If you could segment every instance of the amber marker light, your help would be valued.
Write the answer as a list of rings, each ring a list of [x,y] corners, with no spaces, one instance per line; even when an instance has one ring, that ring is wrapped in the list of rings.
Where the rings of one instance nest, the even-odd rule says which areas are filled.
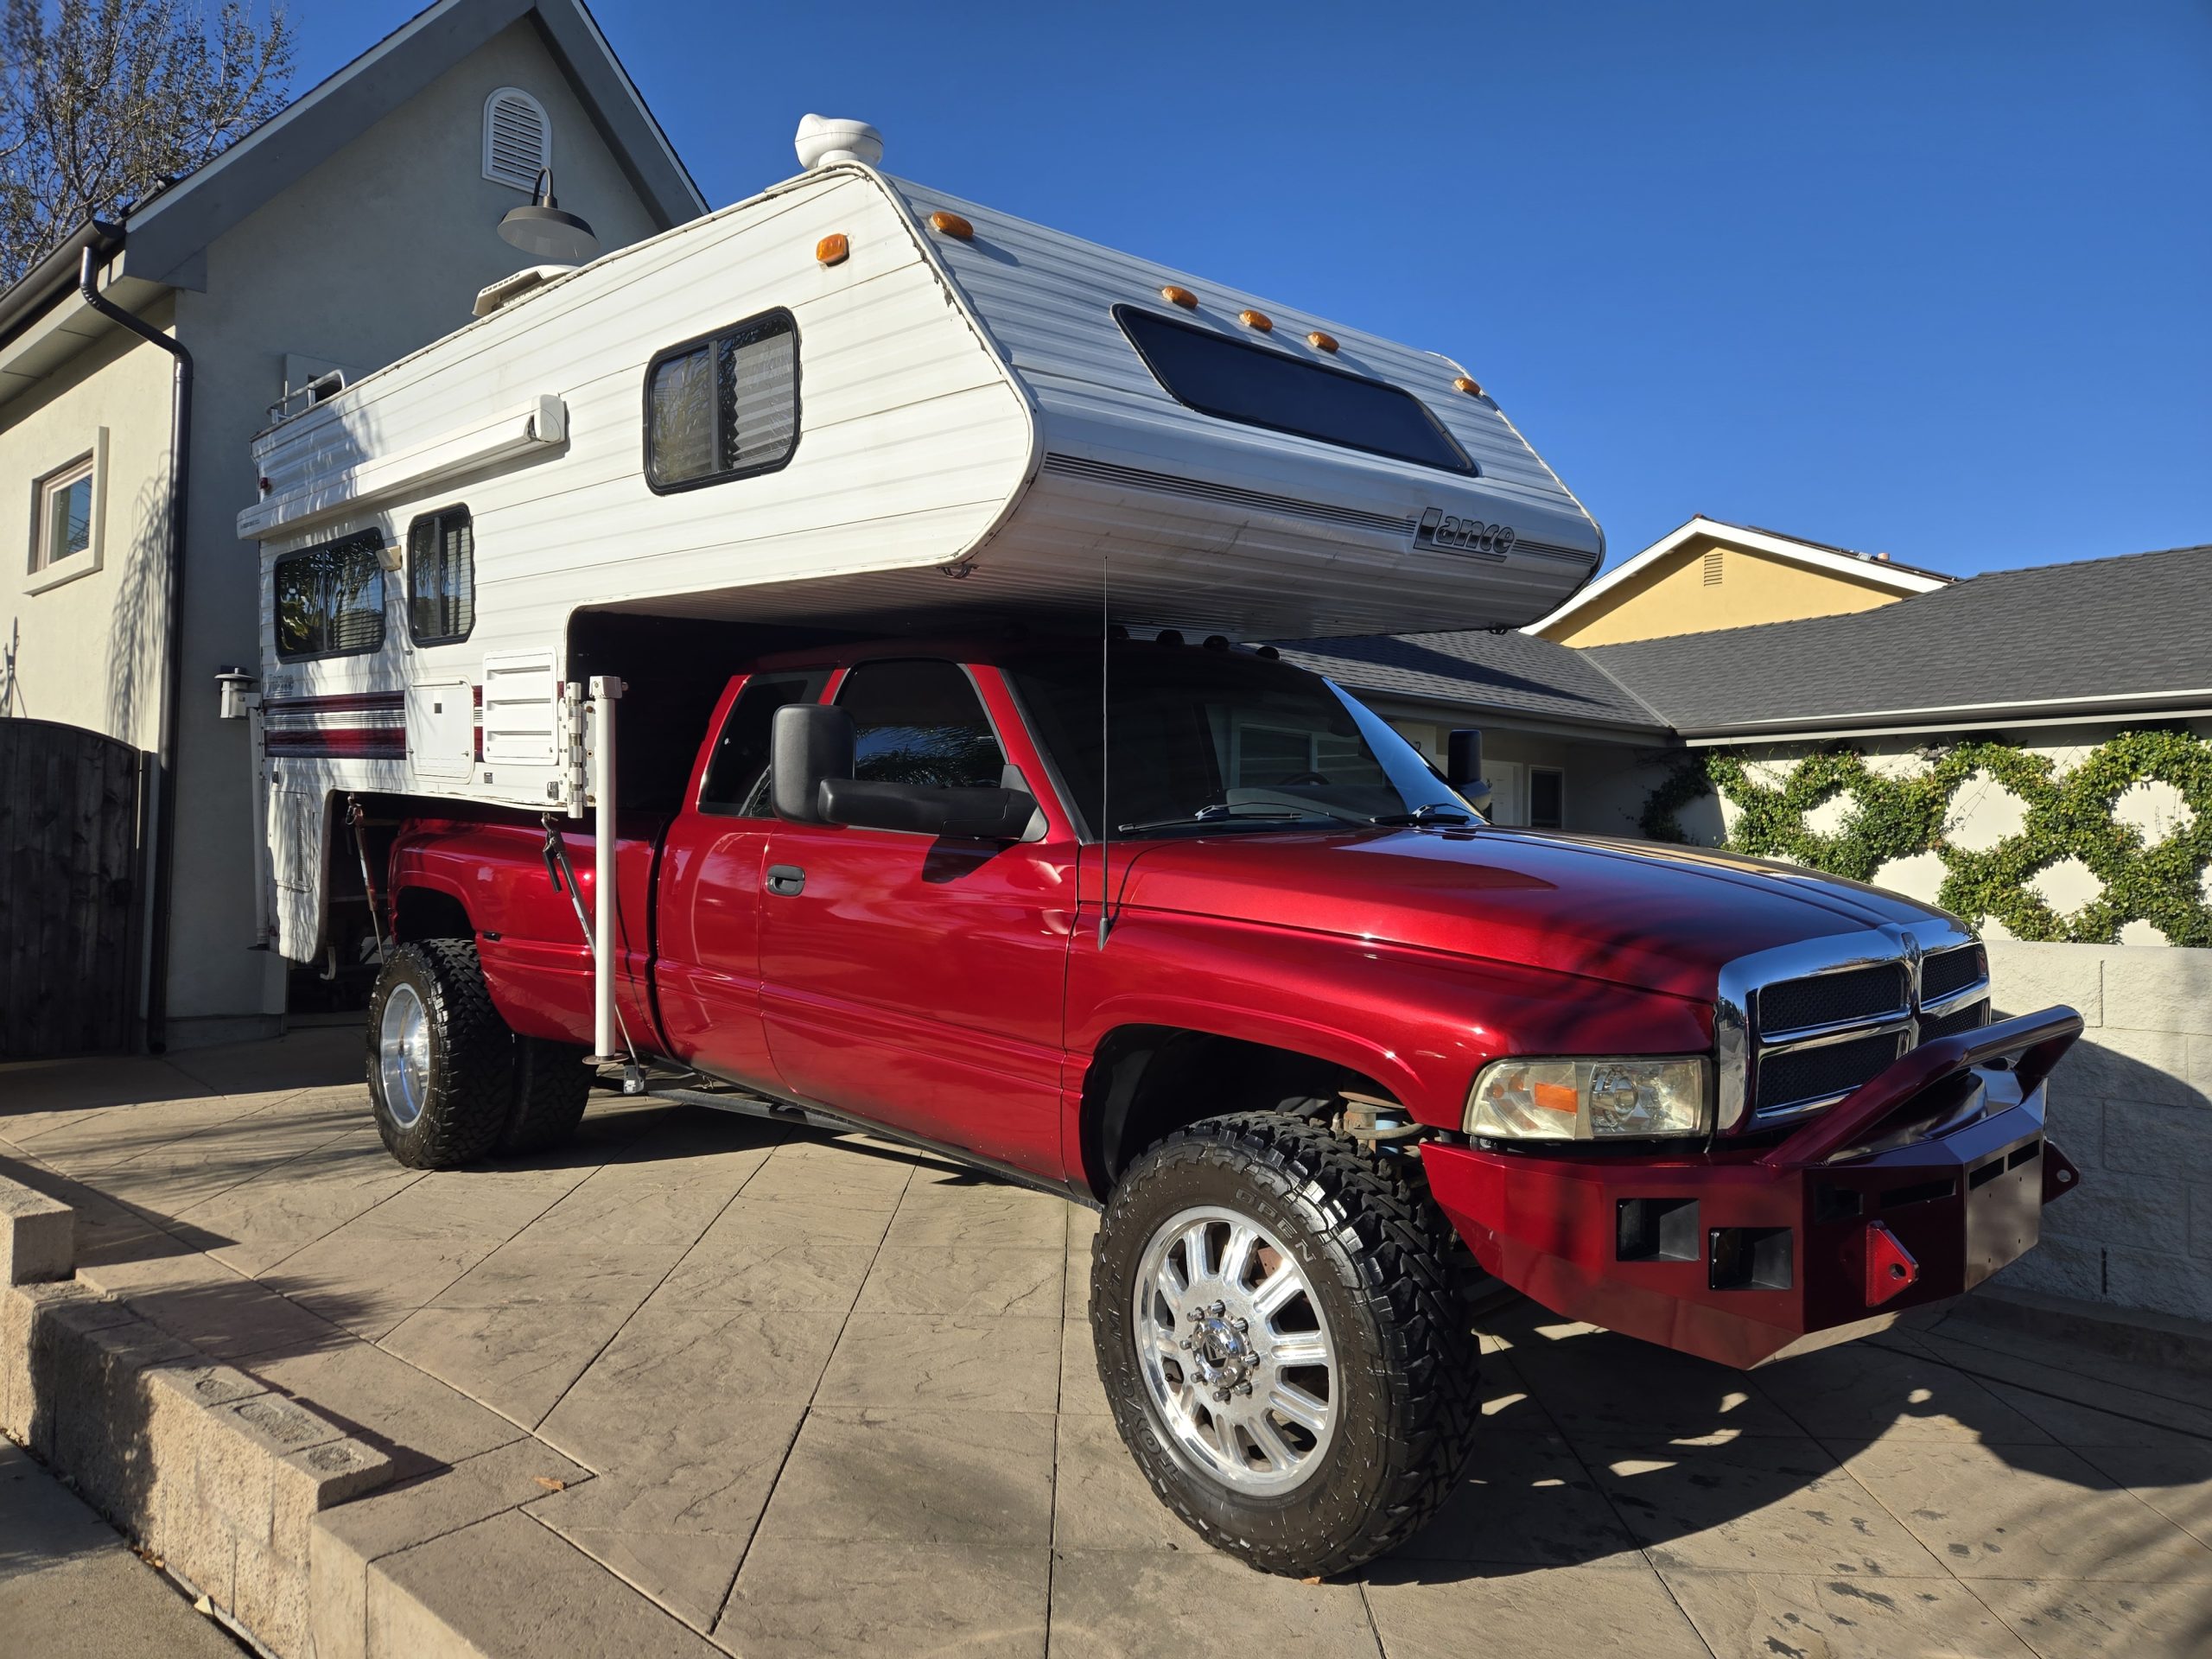
[[[849,257],[849,247],[848,237],[842,233],[834,233],[823,238],[817,243],[815,252],[817,262],[825,266],[833,266],[842,263]]]
[[[1239,312],[1239,321],[1246,326],[1262,333],[1271,332],[1274,326],[1271,320],[1263,314],[1253,309],[1246,309]]]
[[[965,240],[971,239],[974,233],[972,226],[964,217],[947,211],[940,210],[932,213],[929,220],[930,226],[940,234],[957,239]]]
[[[1471,396],[1479,397],[1483,395],[1483,390],[1479,384],[1471,378],[1461,374],[1452,382],[1455,390]]]
[[[1321,352],[1333,354],[1339,350],[1339,344],[1332,336],[1322,332],[1315,331],[1308,334],[1306,338],[1309,344]]]
[[[1176,285],[1170,284],[1163,287],[1159,290],[1162,297],[1170,302],[1185,308],[1196,309],[1198,303],[1197,296],[1189,290]]]

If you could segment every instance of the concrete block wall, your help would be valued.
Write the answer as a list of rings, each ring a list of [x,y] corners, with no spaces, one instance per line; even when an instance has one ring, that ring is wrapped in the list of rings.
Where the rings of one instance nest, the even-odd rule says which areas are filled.
[[[2082,1185],[2045,1211],[2040,1248],[2000,1274],[1995,1284],[2212,1322],[2212,950],[1993,941],[1988,945],[1997,1012],[2010,1015],[2064,1002],[2081,1011],[2088,1027],[2050,1080],[2050,1136],[2082,1171]]]
[[[311,1538],[321,1511],[388,1483],[393,1468],[386,1455],[246,1374],[218,1363],[74,1278],[73,1211],[17,1185],[0,1179],[0,1431],[75,1480],[79,1491],[162,1565],[277,1659],[304,1659],[310,1652]]]

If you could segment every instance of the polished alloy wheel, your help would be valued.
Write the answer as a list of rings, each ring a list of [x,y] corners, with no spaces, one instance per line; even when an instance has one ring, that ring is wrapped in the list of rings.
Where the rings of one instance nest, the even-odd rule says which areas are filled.
[[[1203,1206],[1180,1211],[1159,1226],[1146,1246],[1135,1281],[1132,1313],[1138,1361],[1154,1414],[1173,1444],[1205,1473],[1241,1493],[1259,1496],[1290,1491],[1319,1468],[1336,1430],[1336,1355],[1325,1315],[1305,1274],[1287,1252],[1249,1219],[1226,1208]]]
[[[423,1001],[413,986],[404,982],[394,984],[385,1000],[378,1032],[378,1063],[385,1104],[394,1122],[403,1128],[412,1124],[421,1116],[428,1093],[430,1067],[429,1021]]]

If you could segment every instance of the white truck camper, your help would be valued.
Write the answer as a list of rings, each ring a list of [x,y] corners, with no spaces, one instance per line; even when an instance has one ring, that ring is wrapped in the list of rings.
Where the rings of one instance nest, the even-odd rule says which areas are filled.
[[[448,800],[575,818],[597,809],[601,848],[612,838],[613,700],[623,696],[626,755],[671,731],[685,745],[738,657],[810,635],[939,632],[1054,616],[1258,639],[1522,625],[1553,609],[1596,572],[1604,543],[1592,518],[1459,363],[884,175],[872,129],[810,118],[799,137],[803,174],[730,207],[576,268],[537,266],[484,291],[475,321],[304,408],[280,407],[251,446],[260,496],[238,519],[263,560],[260,690],[226,689],[256,728],[254,785],[265,811],[261,942],[303,963],[372,954],[378,931],[334,922],[334,902],[376,906],[360,804]],[[603,982],[612,937],[611,903],[595,920]]]

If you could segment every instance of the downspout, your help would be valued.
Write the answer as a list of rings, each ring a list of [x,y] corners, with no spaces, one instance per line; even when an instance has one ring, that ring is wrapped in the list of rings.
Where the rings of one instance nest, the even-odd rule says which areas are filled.
[[[169,487],[165,677],[159,721],[153,893],[149,896],[149,960],[146,1007],[146,1042],[150,1052],[165,1051],[176,807],[176,721],[181,695],[183,576],[191,442],[193,358],[181,344],[106,299],[95,287],[93,249],[85,249],[79,265],[79,294],[89,308],[171,355],[173,361],[172,454]]]

